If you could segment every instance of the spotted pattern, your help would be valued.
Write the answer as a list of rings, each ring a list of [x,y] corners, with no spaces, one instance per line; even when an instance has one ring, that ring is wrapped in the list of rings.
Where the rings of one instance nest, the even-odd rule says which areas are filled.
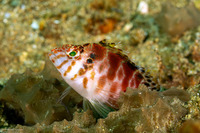
[[[66,74],[69,73],[71,71],[72,67],[73,66],[68,66],[67,70],[64,72],[64,76],[68,75]]]
[[[77,78],[77,74],[75,74],[73,78],[70,79],[73,80]]]
[[[55,68],[60,69],[61,69],[63,65],[65,65],[68,61],[69,60],[64,60],[60,65]]]
[[[87,88],[87,86],[88,80],[86,76],[84,79],[83,77],[83,86],[86,90]]]
[[[152,90],[157,88],[157,84],[153,81],[151,76],[145,72],[144,68],[136,66],[133,62],[130,61],[126,55],[124,55],[120,49],[114,48],[114,43],[108,43],[104,40],[99,43],[91,43],[93,44],[88,43],[83,45],[64,45],[64,47],[52,49],[50,55],[49,53],[50,58],[66,81],[67,83],[72,85],[76,91],[84,97],[93,96],[98,99],[97,100],[101,102],[108,103],[108,105],[112,105],[117,107],[116,99],[118,99],[121,91],[125,92],[128,87],[135,89],[141,84],[145,85]],[[79,54],[73,57],[68,54],[72,51],[74,51]]]
[[[62,57],[66,57],[66,55],[64,54],[60,54],[56,56],[51,60],[53,60],[58,59]]]
[[[86,72],[86,70],[82,68],[80,68],[78,72],[78,75],[81,76],[85,74]]]
[[[77,63],[75,61],[72,61],[71,66],[73,66]]]
[[[106,75],[104,75],[100,77],[98,81],[98,85],[97,88],[102,89],[103,89],[104,85],[105,87],[106,81]]]
[[[92,71],[91,74],[90,79],[94,80],[95,75],[95,71]]]

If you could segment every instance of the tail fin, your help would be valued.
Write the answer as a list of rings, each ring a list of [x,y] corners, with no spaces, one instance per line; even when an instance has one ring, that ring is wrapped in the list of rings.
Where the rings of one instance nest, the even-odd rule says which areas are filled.
[[[154,81],[153,77],[152,77],[148,71],[147,73],[143,67],[138,67],[138,69],[143,76],[144,78],[144,80],[143,84],[149,88],[151,90],[161,91],[160,90],[160,85]]]

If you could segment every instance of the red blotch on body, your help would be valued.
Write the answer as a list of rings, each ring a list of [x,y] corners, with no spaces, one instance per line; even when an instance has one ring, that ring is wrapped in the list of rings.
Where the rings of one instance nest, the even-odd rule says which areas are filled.
[[[100,73],[104,70],[105,66],[103,62],[101,65],[100,63],[99,69],[99,73]]]
[[[95,55],[95,60],[102,60],[105,56],[106,58],[106,50],[107,52],[106,48],[98,44],[95,44],[95,42],[92,46],[92,52],[95,53],[96,57]]]
[[[121,56],[115,53],[109,52],[108,54],[108,58],[110,67],[109,67],[107,75],[108,79],[113,80],[115,78],[117,70],[119,69],[120,64],[123,59]]]
[[[143,77],[138,71],[131,80],[130,83],[130,87],[133,87],[138,88],[139,85],[144,78]]]
[[[124,72],[124,75],[125,77],[122,82],[122,91],[124,91],[125,93],[127,86],[128,88],[128,84],[129,82],[132,78],[135,71],[137,70],[136,67],[132,66],[130,65],[132,64],[127,64],[130,62],[126,62],[122,64]]]
[[[114,105],[111,107],[118,108],[118,105],[116,100],[113,100],[118,98],[118,94],[116,95],[117,88],[119,84],[117,82],[113,82],[113,84],[112,84],[110,89],[109,100],[108,100],[110,104]]]
[[[104,75],[100,77],[98,82],[98,86],[99,88],[103,88],[105,86],[106,80],[106,75]]]
[[[120,81],[123,77],[123,71],[122,67],[120,68],[119,69],[118,73],[117,76],[118,74],[118,78]]]
[[[135,81],[136,85],[136,87],[137,89],[139,85],[144,78],[139,72],[137,72],[134,77],[135,77],[136,83]]]
[[[98,72],[101,73],[108,69],[109,65],[109,60],[107,58],[101,63],[100,64],[98,68]]]
[[[97,87],[96,92],[98,93],[102,90],[106,83],[106,75],[104,75],[99,78]]]
[[[110,96],[113,97],[113,93],[115,93],[117,89],[118,83],[116,82],[114,82],[111,87],[110,90],[111,93]]]

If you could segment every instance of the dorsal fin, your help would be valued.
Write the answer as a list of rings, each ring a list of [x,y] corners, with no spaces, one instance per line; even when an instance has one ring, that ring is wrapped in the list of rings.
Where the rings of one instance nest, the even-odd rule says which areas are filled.
[[[113,48],[117,45],[114,43],[108,43],[106,39],[101,40],[99,43],[100,44],[103,46],[107,46],[111,48]]]
[[[117,54],[121,56],[125,59],[128,59],[128,56],[122,53],[124,52],[120,49],[115,47],[117,45],[114,43],[108,43],[106,39],[102,40],[98,43],[102,46],[108,48],[109,51],[113,51],[112,52]]]

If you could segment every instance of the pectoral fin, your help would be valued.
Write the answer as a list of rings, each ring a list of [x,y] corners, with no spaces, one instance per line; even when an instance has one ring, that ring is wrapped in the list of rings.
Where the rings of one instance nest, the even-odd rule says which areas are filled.
[[[107,117],[108,113],[112,111],[114,111],[114,109],[113,109],[110,107],[109,107],[106,105],[95,100],[89,100],[84,98],[83,102],[83,106],[84,110],[91,109],[93,112],[95,117],[96,117],[100,116],[104,118]]]
[[[62,101],[65,97],[66,96],[68,95],[71,89],[71,87],[69,85],[63,92],[57,101],[57,103],[62,103]]]

